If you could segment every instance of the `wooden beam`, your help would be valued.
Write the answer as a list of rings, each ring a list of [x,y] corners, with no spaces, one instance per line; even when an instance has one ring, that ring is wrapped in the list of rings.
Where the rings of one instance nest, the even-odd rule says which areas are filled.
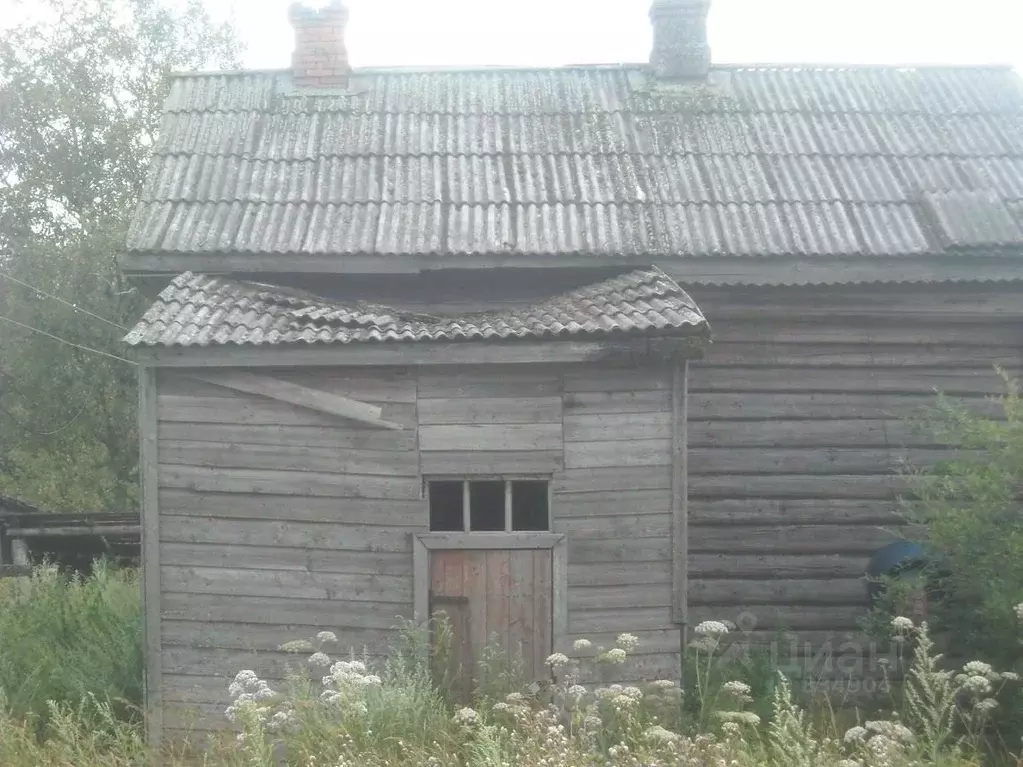
[[[185,348],[137,347],[134,354],[139,363],[162,367],[284,367],[309,366],[385,366],[412,367],[442,365],[528,364],[537,363],[600,362],[619,354],[631,359],[647,354],[646,337],[630,340],[597,342],[567,341],[529,342],[524,341],[444,343],[363,344],[342,346],[208,347]]]
[[[413,535],[413,578],[414,622],[421,624],[427,624],[431,617],[429,613],[430,603],[430,586],[431,582],[430,569],[430,557],[429,550],[419,537]]]
[[[141,531],[141,525],[133,525],[83,526],[63,526],[20,528],[9,528],[8,533],[12,539],[22,538],[54,536],[52,537],[99,536],[107,535],[114,536],[139,535]]]
[[[298,406],[366,424],[374,427],[399,431],[405,428],[400,424],[381,419],[382,411],[380,407],[323,391],[266,376],[240,372],[219,372],[211,374],[189,373],[190,377],[207,383],[242,392],[274,399]]]
[[[553,549],[565,539],[565,534],[536,532],[526,532],[506,533],[502,532],[486,533],[438,533],[417,534],[415,539],[429,550],[439,549],[448,550],[530,549],[537,550]]]
[[[121,257],[122,268],[130,275],[160,274],[175,275],[186,270],[215,274],[247,273],[256,274],[279,274],[285,262],[288,273],[325,274],[409,274],[450,269],[535,269],[617,267],[623,270],[647,267],[654,262],[673,277],[690,284],[735,285],[802,285],[819,283],[926,282],[1023,279],[1023,267],[1017,254],[975,256],[970,254],[943,255],[936,253],[896,256],[838,256],[826,259],[810,256],[766,256],[756,257],[688,256],[684,258],[646,254],[640,256],[592,255],[475,254],[470,256],[335,255],[256,253],[128,253]]]
[[[672,440],[671,512],[672,548],[672,613],[674,622],[684,626],[687,618],[688,562],[687,453],[688,363],[675,363],[672,372]]]
[[[161,595],[159,542],[157,404],[157,371],[150,367],[139,366],[139,421],[142,541],[143,605],[144,614],[143,631],[145,658],[144,701],[148,742],[154,753],[158,753],[162,737],[163,719],[162,651],[161,638]]]

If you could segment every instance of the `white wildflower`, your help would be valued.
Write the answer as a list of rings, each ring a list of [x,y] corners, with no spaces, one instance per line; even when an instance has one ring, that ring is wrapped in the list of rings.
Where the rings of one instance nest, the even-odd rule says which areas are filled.
[[[741,702],[752,702],[751,689],[749,685],[740,681],[728,681],[722,687],[723,690]]]
[[[715,715],[723,721],[727,721],[754,726],[759,725],[761,721],[760,717],[755,713],[746,711],[716,711]]]
[[[627,652],[630,652],[637,648],[639,644],[639,640],[635,635],[628,633],[621,633],[616,640],[616,645],[620,648]]]
[[[582,725],[584,730],[593,731],[601,729],[603,725],[601,718],[596,716],[591,715],[584,718]]]
[[[641,689],[637,687],[633,686],[625,686],[622,690],[622,694],[628,697],[638,700],[643,697],[643,693]]]
[[[1002,672],[1001,676],[1003,680],[1008,681],[1019,681],[1019,675],[1015,672],[1010,671],[1006,672]]]
[[[624,663],[626,659],[627,655],[625,650],[616,647],[608,650],[600,656],[600,660],[604,662],[616,665]]]
[[[652,687],[659,690],[664,690],[673,689],[678,686],[676,682],[672,680],[664,679],[660,679],[662,680],[657,680],[651,683]]]
[[[659,725],[655,725],[647,729],[643,735],[644,739],[656,743],[669,744],[677,742],[681,737],[677,734]]]
[[[475,725],[479,720],[479,715],[474,709],[467,707],[463,707],[453,715],[453,722],[457,725],[467,727]]]
[[[613,690],[609,687],[602,687],[598,688],[594,691],[596,696],[601,699],[608,699],[613,697],[620,692]]]
[[[865,726],[869,732],[875,733],[893,741],[901,741],[908,742],[912,741],[914,737],[912,732],[906,727],[899,723],[886,720],[878,720],[874,721],[866,721]]]
[[[592,647],[592,643],[590,640],[583,638],[575,640],[573,644],[573,650],[576,652],[582,652],[590,650]]]
[[[977,702],[974,709],[984,712],[988,712],[994,710],[999,705],[997,700],[993,698],[986,698]]]
[[[336,635],[330,631],[320,631],[316,636],[317,641],[321,643],[337,643],[338,640]]]
[[[741,735],[741,726],[734,722],[724,722],[720,727],[727,737],[735,737]]]
[[[311,665],[325,667],[332,665],[329,656],[322,652],[316,652],[309,657],[308,662]]]
[[[729,632],[729,628],[725,623],[718,621],[704,621],[697,625],[694,630],[697,635],[706,636],[717,636],[725,634]]]
[[[843,738],[846,743],[859,743],[864,741],[867,736],[867,730],[861,726],[854,726],[847,730]]]
[[[520,692],[513,692],[506,695],[505,699],[508,703],[512,704],[516,704],[524,702],[524,695]]]
[[[689,648],[698,652],[713,652],[719,645],[719,641],[715,636],[707,635],[698,637],[689,643]]]
[[[1020,603],[1015,606],[1014,610],[1016,615],[1019,620],[1023,621],[1023,603]]]
[[[302,652],[314,652],[316,648],[307,640],[301,639],[287,642],[279,646],[277,649],[283,652],[295,653]]]
[[[585,687],[581,685],[576,684],[569,687],[567,691],[568,697],[577,699],[582,697],[586,695],[587,691]]]
[[[635,708],[638,704],[638,699],[636,699],[624,694],[617,694],[611,701],[612,705],[617,709],[630,709]]]
[[[506,713],[510,711],[511,707],[505,702],[496,702],[492,707],[492,711],[499,713]]]
[[[549,666],[552,670],[568,664],[570,660],[567,656],[562,653],[553,653],[546,658],[545,665]]]
[[[901,633],[903,632],[910,631],[914,628],[914,624],[912,620],[903,616],[899,616],[892,619],[891,625],[894,630]]]
[[[991,690],[991,684],[987,677],[978,675],[972,675],[967,677],[963,682],[963,687],[970,692],[979,695],[988,694]]]
[[[993,671],[992,667],[988,664],[982,661],[970,661],[963,666],[963,672],[970,676],[974,675],[989,676]]]

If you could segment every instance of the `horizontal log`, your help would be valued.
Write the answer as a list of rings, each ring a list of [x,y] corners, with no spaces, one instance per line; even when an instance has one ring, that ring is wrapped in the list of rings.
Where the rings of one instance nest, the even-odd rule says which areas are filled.
[[[598,587],[613,587],[624,583],[635,584],[671,584],[671,561],[666,559],[662,561],[650,562],[625,562],[586,564],[570,561],[568,568],[568,584],[570,588],[587,586]]]
[[[954,456],[953,451],[941,449],[885,447],[863,448],[826,447],[808,448],[745,448],[724,447],[720,448],[694,448],[688,451],[690,476],[737,474],[804,474],[882,474],[886,472],[897,472],[905,460],[912,466],[927,467]]]
[[[591,415],[670,412],[670,390],[630,390],[628,391],[602,392],[573,392],[564,394],[564,413],[567,422],[570,416]]]
[[[159,443],[159,457],[161,461],[172,464],[219,468],[289,470],[345,474],[418,477],[419,472],[418,455],[413,451],[349,449],[341,450],[331,447],[286,446],[224,442],[218,443],[161,439]]]
[[[568,633],[583,636],[605,632],[629,632],[670,628],[673,624],[670,605],[656,607],[628,607],[609,609],[569,609]]]
[[[423,397],[418,400],[419,423],[423,425],[555,423],[561,421],[562,407],[562,396],[532,397],[523,396],[519,397],[502,397],[478,398],[460,397],[435,399]]]
[[[727,579],[703,578],[689,580],[688,601],[691,606],[741,607],[746,604],[781,605],[859,605],[867,603],[867,583],[864,577],[854,578],[816,579],[777,579],[771,580],[731,578]]]
[[[252,670],[261,678],[271,682],[271,686],[280,690],[286,687],[285,681],[289,673],[307,673],[308,665],[303,657],[290,653],[275,651],[257,652],[216,648],[193,648],[165,644],[162,649],[161,656],[164,673],[174,675],[204,676],[229,682],[241,670]]]
[[[187,466],[161,463],[158,471],[159,487],[212,492],[307,496],[409,500],[419,499],[423,491],[418,480],[397,481],[388,477],[361,475],[341,475],[301,471],[229,469]]]
[[[916,416],[937,403],[935,394],[930,391],[907,394],[858,392],[816,392],[812,391],[775,393],[749,391],[733,392],[709,391],[690,393],[688,414],[691,429],[697,429],[696,423],[726,419],[738,419],[762,422],[767,419],[785,419],[794,421],[848,419],[899,420]],[[984,394],[956,398],[962,403],[979,413],[996,415],[999,407]]]
[[[672,603],[672,589],[670,582],[657,584],[620,584],[613,586],[575,586],[568,592],[568,604],[570,612],[574,610],[649,607],[670,607]]]
[[[670,391],[671,385],[671,376],[665,367],[611,368],[592,366],[574,366],[564,370],[564,392],[568,393]]]
[[[321,631],[330,630],[338,637],[338,643],[322,644],[322,651],[333,657],[348,658],[353,653],[358,657],[364,653],[375,656],[386,655],[392,648],[397,638],[396,632],[388,629],[336,629],[329,625],[311,625],[288,624],[278,625],[210,623],[164,619],[161,624],[161,638],[164,644],[196,649],[208,648],[257,652],[276,651],[280,645],[295,640],[311,640],[316,648],[321,646],[314,638]],[[304,663],[308,653],[298,653],[295,659]]]
[[[208,492],[174,488],[160,488],[158,501],[161,512],[169,515],[267,520],[285,520],[293,522],[326,522],[357,526],[384,527],[414,527],[427,524],[428,514],[426,502],[421,499],[407,500],[391,499],[384,503],[377,499],[319,497],[260,494]]]
[[[689,526],[689,553],[782,554],[869,554],[896,539],[894,532],[870,525],[782,525],[766,526],[744,525],[699,527]]]
[[[335,395],[380,404],[410,404],[416,401],[417,380],[414,372],[401,368],[368,370],[348,367],[319,369],[313,368],[287,368],[273,371],[274,377],[299,385],[323,391]]]
[[[670,439],[648,439],[622,442],[616,441],[594,441],[565,443],[564,448],[565,469],[614,468],[644,466],[666,466],[671,464],[672,452]]]
[[[759,392],[825,392],[863,394],[870,393],[894,393],[925,394],[937,390],[952,394],[998,394],[1004,392],[1004,385],[992,369],[981,365],[974,369],[951,370],[944,368],[926,368],[909,366],[846,368],[810,366],[762,367],[692,363],[690,367],[689,385],[692,392],[754,391]],[[1006,370],[1013,375],[1019,375],[1018,365]]]
[[[299,600],[282,597],[257,597],[210,594],[176,593],[165,589],[161,596],[161,614],[163,618],[213,623],[251,623],[263,625],[276,625],[287,624],[332,626],[336,629],[390,629],[400,626],[402,620],[412,618],[412,601],[405,605],[340,599],[330,600]]]
[[[561,520],[571,520],[605,516],[615,516],[623,514],[668,514],[671,510],[671,496],[668,488],[651,490],[616,490],[599,493],[585,492],[580,493],[576,492],[568,493],[557,491],[554,496],[553,516],[556,524]]]
[[[671,472],[669,466],[642,466],[638,467],[623,467],[611,472],[604,468],[567,469],[553,479],[553,490],[554,494],[576,494],[627,491],[661,490],[670,488]]]
[[[937,442],[933,437],[903,421],[895,419],[864,419],[843,420],[774,420],[716,421],[695,421],[688,424],[689,444],[691,448],[714,447],[873,447],[932,446]]]
[[[362,601],[402,605],[412,600],[412,579],[407,576],[293,571],[289,570],[237,569],[210,566],[188,567],[160,565],[161,588],[179,593],[261,597],[281,597],[293,599]]]
[[[986,366],[990,370],[994,365],[1019,367],[1021,361],[1018,349],[1002,345],[904,344],[889,343],[884,345],[851,339],[849,343],[766,343],[722,342],[718,338],[708,349],[702,364],[713,365],[729,365],[806,366],[867,368],[896,367],[903,366],[931,368],[962,368],[973,369]]]
[[[867,499],[890,500],[906,490],[905,479],[893,474],[863,475],[803,475],[797,474],[753,475],[737,473],[736,474],[707,476],[691,475],[689,479],[689,499],[732,499],[753,498],[796,499]]]
[[[272,546],[325,549],[337,551],[392,552],[411,553],[411,535],[423,531],[422,527],[403,528],[363,527],[340,524],[275,520],[245,520],[210,517],[178,516],[163,514],[161,518],[160,539],[162,543],[174,542],[196,544]]]
[[[703,606],[692,606],[689,612],[689,624],[693,627],[706,620],[729,620],[736,623],[742,633],[754,631],[828,631],[839,632],[856,631],[867,610],[867,606],[836,606],[766,605],[748,604],[741,607]]]
[[[866,574],[870,553],[850,554],[751,554],[690,552],[686,560],[691,582],[704,578],[773,579],[814,579],[858,578]]]
[[[596,538],[638,538],[665,537],[671,535],[671,513],[653,514],[635,514],[603,515],[591,517],[563,517],[559,505],[558,514],[553,521],[554,532],[566,533],[571,539]]]
[[[628,539],[581,539],[569,537],[568,542],[569,562],[576,564],[615,563],[620,562],[662,562],[671,560],[671,541],[668,537]]]
[[[714,346],[735,343],[758,344],[860,344],[883,348],[889,345],[930,346],[956,345],[960,347],[985,346],[1013,347],[1019,343],[1019,328],[1011,318],[1000,320],[995,318],[940,322],[912,313],[896,322],[883,317],[851,319],[847,316],[824,315],[803,320],[789,309],[786,316],[759,316],[751,318],[743,311],[736,311],[733,306],[714,317]]]
[[[231,544],[198,544],[163,542],[160,546],[160,562],[165,565],[192,566],[205,566],[211,563],[224,567],[284,571],[362,574],[374,574],[412,577],[412,558],[406,551],[394,553],[288,547],[280,545],[262,546]]]
[[[420,449],[424,452],[431,451],[474,450],[499,451],[560,450],[562,446],[562,426],[560,422],[553,423],[460,425],[422,426],[419,430]]]
[[[539,365],[517,366],[517,369],[499,368],[485,366],[462,366],[432,370],[420,370],[418,374],[418,399],[471,398],[515,398],[560,397],[562,391],[561,366]]]
[[[161,421],[158,427],[158,436],[161,441],[178,440],[212,443],[235,443],[276,446],[292,446],[341,450],[348,449],[386,451],[413,451],[416,445],[416,435],[412,429],[400,432],[389,430],[318,426],[241,423],[225,422]]]
[[[563,463],[562,450],[480,450],[422,451],[420,461],[420,471],[425,475],[468,475],[477,474],[498,475],[521,474],[552,474],[562,469]]]
[[[893,525],[900,522],[899,505],[896,501],[815,499],[809,500],[786,500],[744,499],[740,500],[693,500],[689,502],[688,512],[690,524],[696,526],[720,525],[730,527],[740,524],[850,524]]]

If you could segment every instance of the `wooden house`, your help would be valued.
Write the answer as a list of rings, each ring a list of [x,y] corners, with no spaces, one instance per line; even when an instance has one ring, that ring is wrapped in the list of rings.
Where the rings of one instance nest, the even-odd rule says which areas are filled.
[[[854,630],[866,604],[865,565],[894,519],[899,456],[926,462],[934,452],[902,427],[901,415],[928,401],[936,387],[977,402],[1000,388],[991,366],[1020,369],[1023,256],[1023,86],[1009,68],[712,66],[706,35],[707,0],[656,0],[651,64],[547,69],[411,70],[350,69],[344,51],[345,9],[291,9],[297,44],[291,70],[179,75],[173,81],[149,179],[128,239],[123,267],[160,296],[128,338],[141,362],[147,681],[154,734],[199,715],[200,726],[217,726],[232,673],[248,666],[271,678],[280,671],[279,643],[327,629],[373,655],[384,652],[397,624],[444,605],[470,653],[491,635],[525,650],[530,673],[541,673],[543,656],[582,637],[605,642],[628,630],[642,643],[621,674],[628,680],[676,675],[684,626],[709,618],[736,620],[750,637],[787,629],[816,646]],[[693,363],[709,331],[715,342]]]

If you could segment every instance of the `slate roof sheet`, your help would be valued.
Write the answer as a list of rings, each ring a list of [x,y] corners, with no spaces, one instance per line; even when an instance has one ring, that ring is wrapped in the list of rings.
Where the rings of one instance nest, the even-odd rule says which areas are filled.
[[[127,243],[134,252],[404,255],[465,255],[494,254],[632,256],[928,254],[980,247],[1023,248],[1023,236],[1009,222],[1023,223],[1023,82],[1009,69],[718,67],[708,87],[664,89],[651,82],[643,67],[412,72],[380,70],[356,72],[348,94],[296,92],[287,72],[180,76],[173,81],[149,179]],[[940,216],[929,198],[941,197]]]
[[[705,336],[710,330],[698,307],[679,285],[657,268],[638,270],[558,295],[529,307],[468,314],[455,317],[430,317],[389,307],[352,302],[344,303],[296,290],[192,273],[181,274],[170,283],[125,340],[133,346],[186,347],[220,345],[334,344],[339,343],[549,339],[560,337],[602,337],[639,334]]]

